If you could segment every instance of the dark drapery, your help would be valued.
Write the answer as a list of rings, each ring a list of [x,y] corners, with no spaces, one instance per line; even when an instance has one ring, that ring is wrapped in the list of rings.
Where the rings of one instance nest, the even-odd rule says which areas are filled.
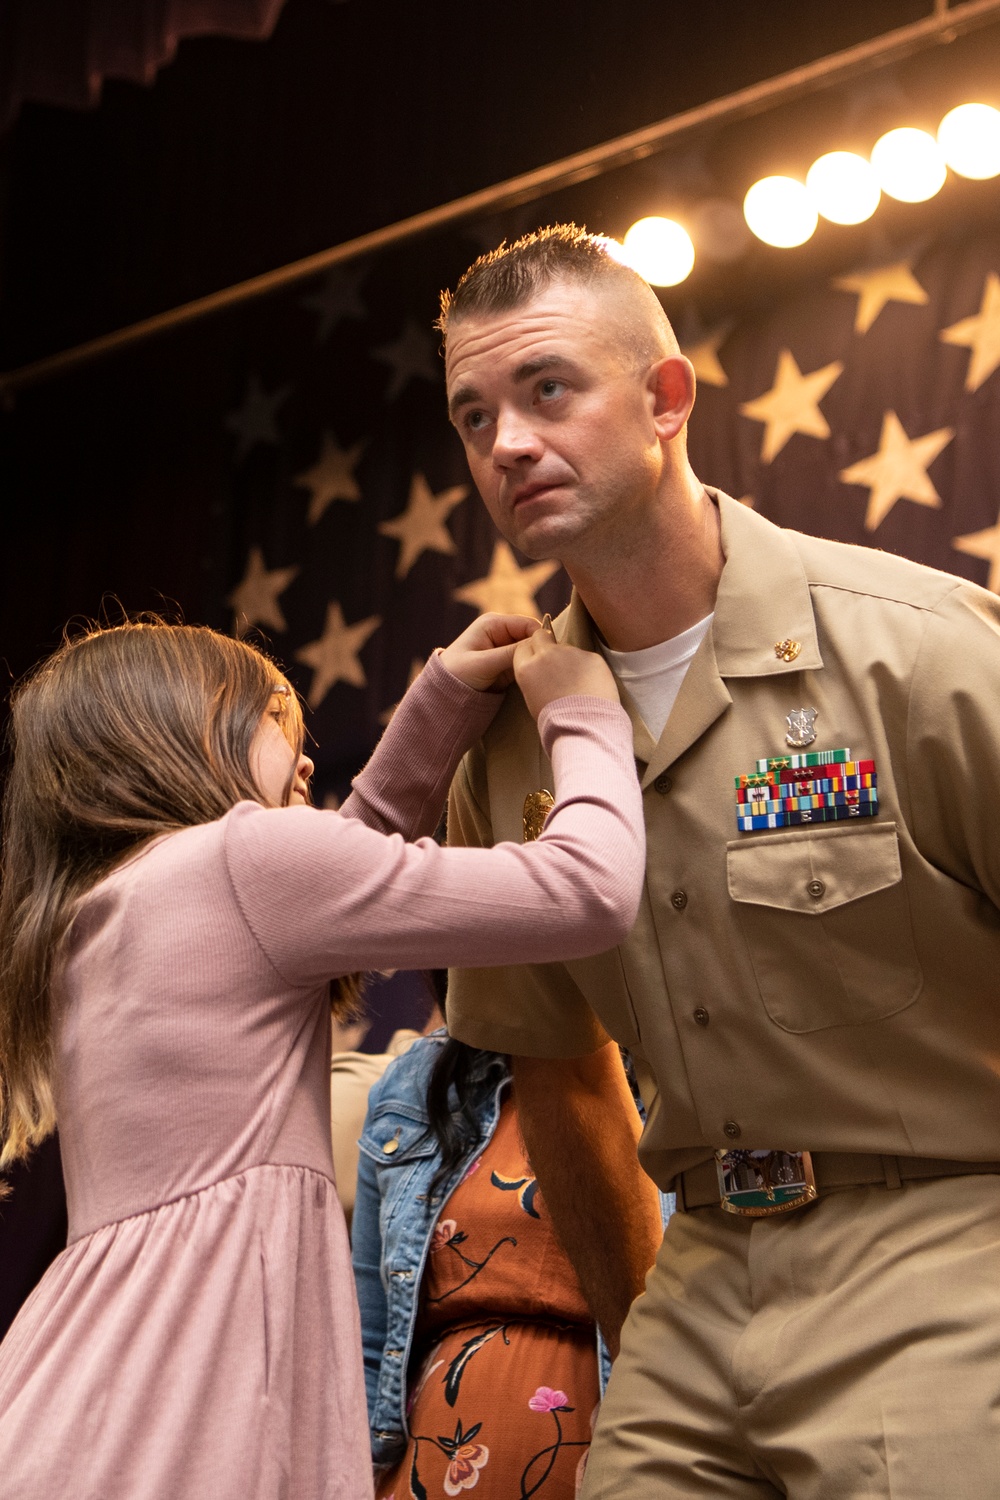
[[[25,99],[79,109],[97,103],[105,77],[150,84],[159,69],[174,57],[179,41],[188,36],[215,35],[262,41],[270,35],[286,0],[86,0],[0,0],[0,130],[13,120]]]
[[[52,1135],[35,1151],[29,1161],[17,1163],[0,1177],[0,1181],[10,1189],[8,1197],[0,1202],[0,1340],[4,1335],[19,1309],[50,1263],[66,1244],[67,1218],[58,1140]]]

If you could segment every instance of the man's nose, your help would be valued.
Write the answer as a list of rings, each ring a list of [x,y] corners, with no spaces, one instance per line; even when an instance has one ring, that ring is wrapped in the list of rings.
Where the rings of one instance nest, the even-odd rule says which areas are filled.
[[[497,416],[493,453],[493,462],[500,467],[507,467],[521,459],[535,459],[541,456],[542,444],[536,427],[528,413],[514,407],[501,409]]]

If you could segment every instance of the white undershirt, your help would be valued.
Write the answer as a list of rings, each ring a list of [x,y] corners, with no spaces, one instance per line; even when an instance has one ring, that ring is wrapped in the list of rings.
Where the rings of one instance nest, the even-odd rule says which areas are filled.
[[[615,651],[598,641],[599,648],[615,675],[636,702],[641,716],[653,739],[659,741],[689,665],[714,618],[711,614],[682,633],[666,641],[645,649],[628,652]]]

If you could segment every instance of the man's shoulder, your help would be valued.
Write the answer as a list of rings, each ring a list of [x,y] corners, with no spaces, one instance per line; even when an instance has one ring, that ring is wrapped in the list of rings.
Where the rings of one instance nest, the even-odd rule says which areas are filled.
[[[981,592],[976,586],[956,576],[876,548],[839,542],[789,530],[785,534],[792,540],[800,555],[810,589],[814,594],[823,590],[841,591],[919,610],[936,610],[950,596],[960,591]]]

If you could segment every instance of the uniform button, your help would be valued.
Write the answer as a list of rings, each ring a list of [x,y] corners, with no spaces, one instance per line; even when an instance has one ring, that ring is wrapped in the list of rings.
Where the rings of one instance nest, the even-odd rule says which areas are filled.
[[[688,903],[688,898],[686,893],[682,890],[678,889],[672,893],[670,898],[672,906],[678,911],[683,910]]]
[[[820,899],[824,894],[826,888],[824,882],[818,879],[813,879],[808,882],[806,888],[808,895],[814,899]]]
[[[709,1023],[709,1012],[703,1007],[697,1007],[693,1013],[693,1019],[699,1026],[706,1027]]]
[[[741,1129],[737,1122],[730,1120],[724,1123],[724,1132],[727,1138],[734,1139],[739,1138],[741,1134]]]
[[[664,795],[668,793],[672,788],[672,778],[666,773],[662,773],[655,778],[653,783],[653,787],[659,794]]]

